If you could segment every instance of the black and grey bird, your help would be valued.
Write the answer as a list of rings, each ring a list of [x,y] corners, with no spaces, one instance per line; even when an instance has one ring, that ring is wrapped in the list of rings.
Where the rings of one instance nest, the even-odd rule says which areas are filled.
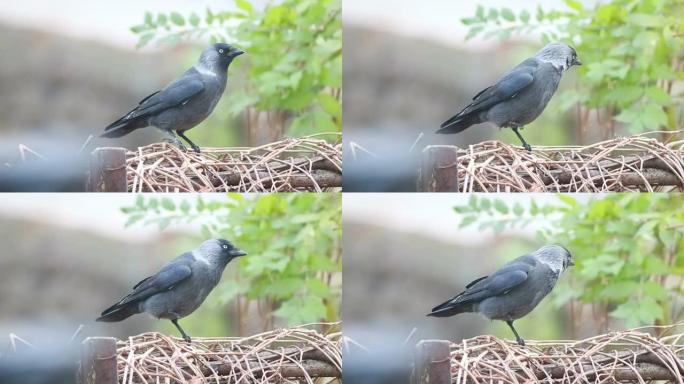
[[[581,65],[574,48],[568,45],[559,43],[551,43],[544,47],[533,57],[527,59],[499,79],[497,83],[481,91],[473,98],[471,103],[458,113],[442,123],[437,133],[446,134],[458,133],[473,125],[486,122],[490,122],[499,127],[507,127],[512,129],[518,137],[526,150],[530,151],[531,147],[524,139],[519,131],[527,124],[535,120],[543,111],[558,87],[562,74],[571,67],[575,65]]]
[[[524,345],[524,341],[519,335],[513,326],[513,321],[523,317],[532,311],[538,304],[554,287],[561,273],[574,263],[570,252],[562,246],[556,245],[547,245],[529,254],[514,259],[489,276],[485,276],[475,280],[468,284],[465,290],[449,300],[433,308],[427,316],[440,317],[448,317],[463,313],[478,313],[489,319],[505,321],[514,333],[518,344]]]
[[[96,321],[107,322],[117,322],[139,313],[147,313],[158,319],[169,319],[180,332],[184,340],[191,342],[190,338],[178,324],[178,320],[191,314],[201,305],[213,288],[217,285],[226,266],[234,258],[246,255],[247,253],[235,247],[231,242],[221,239],[212,239],[204,242],[195,250],[182,254],[168,263],[157,273],[139,282],[133,287],[133,291],[111,307],[106,309]]]
[[[149,95],[139,102],[138,106],[121,118],[107,126],[102,137],[113,138],[121,137],[137,129],[152,126],[161,130],[166,136],[166,140],[185,150],[184,146],[176,134],[185,140],[195,152],[199,153],[201,149],[185,135],[186,131],[196,126],[211,114],[226,88],[228,67],[237,56],[242,55],[244,51],[224,43],[217,43],[206,48],[202,53],[198,62],[184,73],[161,90]]]

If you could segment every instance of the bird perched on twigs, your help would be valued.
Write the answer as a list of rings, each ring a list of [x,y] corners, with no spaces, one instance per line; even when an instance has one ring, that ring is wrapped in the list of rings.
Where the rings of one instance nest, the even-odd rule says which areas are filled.
[[[205,241],[195,250],[182,254],[165,265],[158,273],[146,278],[135,285],[132,292],[112,306],[104,310],[101,315],[96,321],[107,322],[117,322],[139,313],[147,313],[158,319],[169,319],[180,332],[185,341],[190,342],[191,338],[187,335],[178,323],[179,319],[188,316],[201,305],[213,288],[217,285],[226,266],[234,258],[248,254],[237,248],[227,240],[218,239]]]
[[[105,128],[105,132],[101,137],[114,138],[121,137],[139,128],[153,126],[161,130],[166,136],[165,140],[185,150],[184,146],[176,134],[185,140],[195,152],[200,153],[200,148],[185,135],[186,131],[196,126],[209,116],[220,99],[226,87],[228,67],[237,56],[241,55],[245,52],[222,42],[210,46],[203,51],[198,62],[179,77],[170,83],[164,88],[146,97],[131,111]]]
[[[458,113],[442,123],[437,133],[446,134],[458,133],[475,124],[490,122],[499,127],[507,127],[512,129],[518,137],[526,150],[531,151],[531,147],[524,139],[519,131],[527,124],[535,120],[543,111],[556,90],[561,79],[562,74],[572,66],[581,65],[574,48],[568,45],[559,43],[552,43],[547,45],[537,53],[534,57],[528,58],[502,77],[497,83],[481,91],[473,98],[471,103]]]
[[[463,313],[478,313],[489,319],[502,320],[506,322],[514,334],[519,345],[524,346],[524,341],[519,335],[513,326],[513,321],[523,317],[532,311],[537,305],[554,287],[561,273],[574,263],[570,252],[562,246],[556,245],[547,245],[530,254],[519,257],[506,264],[494,273],[475,280],[468,284],[465,290],[449,300],[433,308],[427,316],[440,317],[448,317]]]

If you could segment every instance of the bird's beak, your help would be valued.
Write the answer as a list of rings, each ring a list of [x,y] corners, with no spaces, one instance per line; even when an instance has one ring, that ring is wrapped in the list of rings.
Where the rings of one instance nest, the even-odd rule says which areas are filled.
[[[235,57],[239,56],[245,53],[245,51],[239,49],[235,49],[237,50],[234,50],[232,56]]]
[[[575,264],[573,260],[571,259],[570,258],[568,265],[569,266],[575,266]]]
[[[238,257],[247,255],[247,252],[244,251],[239,249],[235,249],[235,250],[230,251],[230,255],[234,257]]]
[[[580,59],[576,59],[573,61],[573,65],[577,65],[580,66],[582,65],[581,61],[578,60]]]

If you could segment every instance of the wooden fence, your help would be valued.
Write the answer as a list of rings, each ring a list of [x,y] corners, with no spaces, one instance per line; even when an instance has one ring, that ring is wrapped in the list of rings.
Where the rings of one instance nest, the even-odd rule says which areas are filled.
[[[488,141],[473,145],[465,149],[454,146],[442,145],[427,146],[423,149],[417,184],[418,192],[557,192],[563,193],[578,192],[641,192],[684,191],[684,140],[664,142],[642,135],[630,137],[613,139],[587,146],[536,147],[530,152],[523,149],[495,141]]]
[[[78,384],[118,384],[122,378],[119,369],[117,350],[117,339],[109,337],[91,337],[84,340],[81,347],[81,353],[77,379]],[[323,377],[334,378],[341,378],[342,374],[338,368],[319,357],[318,359],[302,360],[301,362],[278,365],[279,376],[283,378],[298,379]],[[196,377],[189,382],[191,383],[207,382],[215,379],[215,375],[230,375],[234,368],[228,363],[215,364],[210,371],[204,372],[209,376],[206,381],[201,377]],[[263,366],[258,365],[249,367],[250,370],[257,371],[262,370]]]
[[[506,384],[543,382],[585,384],[600,382],[621,383],[644,382],[658,380],[680,383],[684,381],[684,346],[680,342],[684,334],[675,332],[684,326],[680,323],[671,326],[645,327],[623,331],[616,331],[591,337],[583,340],[545,341],[528,341],[525,347],[512,342],[485,335],[455,343],[445,340],[425,340],[418,342],[415,348],[411,384],[472,384],[489,383]]]
[[[86,188],[88,192],[239,192],[284,192],[307,191],[319,192],[342,187],[342,171],[341,154],[337,147],[320,140],[303,138],[285,140],[254,149],[236,148],[209,148],[201,156],[156,144],[140,148],[134,153],[123,148],[111,147],[96,148],[91,154]],[[295,159],[291,154],[300,154]]]

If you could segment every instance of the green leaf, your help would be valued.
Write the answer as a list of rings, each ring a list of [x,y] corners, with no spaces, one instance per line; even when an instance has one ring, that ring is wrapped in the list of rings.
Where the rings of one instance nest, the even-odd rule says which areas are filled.
[[[338,119],[342,117],[342,108],[340,102],[335,98],[328,93],[320,93],[319,96],[319,101],[324,111],[334,117]]]
[[[478,220],[476,216],[465,216],[461,221],[459,225],[459,228],[464,228],[471,225]]]
[[[490,21],[496,21],[498,18],[499,14],[497,9],[495,8],[490,8],[488,14],[487,19]]]
[[[163,197],[161,200],[161,207],[168,211],[174,211],[175,209],[175,204],[171,199],[167,197]]]
[[[235,3],[238,8],[243,10],[247,12],[248,14],[252,14],[253,12],[253,7],[251,3],[249,1],[245,0],[235,0]]]
[[[154,17],[151,12],[147,11],[146,11],[144,15],[144,22],[146,26],[153,28],[156,26],[154,22]]]
[[[524,213],[524,209],[522,205],[520,203],[516,202],[514,206],[512,212],[517,216],[522,216]]]
[[[138,43],[137,42],[136,48],[140,48],[145,46],[155,37],[155,33],[154,32],[150,32],[144,34],[140,36]]]
[[[479,20],[483,20],[485,16],[485,10],[483,6],[482,5],[478,5],[476,9],[476,16]]]
[[[186,200],[183,200],[180,205],[180,211],[186,215],[190,213],[191,207],[190,203]]]
[[[471,27],[466,36],[465,35],[465,40],[468,40],[474,37],[480,33],[484,30],[484,25],[476,25],[478,26]]]
[[[191,26],[196,27],[198,27],[201,21],[199,16],[194,12],[193,12],[188,19],[189,22]]]
[[[661,107],[657,105],[652,104],[648,104],[644,109],[641,118],[643,122],[644,127],[648,129],[656,129],[662,126],[667,126],[667,116]]]
[[[569,195],[565,194],[556,194],[557,198],[563,203],[568,206],[573,208],[578,206],[578,203],[576,199]]]
[[[645,93],[648,98],[653,102],[659,105],[664,106],[671,104],[672,100],[671,96],[661,88],[656,86],[654,86],[646,89]]]
[[[171,22],[178,26],[184,26],[185,24],[185,20],[181,14],[177,12],[173,12],[170,14],[170,18]]]
[[[504,7],[502,7],[500,12],[501,16],[507,21],[511,22],[515,21],[515,15],[510,8]]]
[[[124,226],[127,227],[129,227],[138,222],[144,218],[144,216],[145,215],[141,214],[130,215]]]
[[[663,20],[662,16],[639,13],[635,13],[637,14],[632,14],[627,17],[627,21],[632,24],[636,25],[640,27],[661,27]]]
[[[504,201],[500,199],[495,199],[494,202],[494,207],[496,210],[497,211],[502,214],[508,214],[509,210],[508,207]]]
[[[519,17],[520,21],[524,23],[524,24],[528,24],[528,23],[530,19],[530,14],[527,10],[523,10],[520,14]]]
[[[566,5],[576,11],[581,12],[583,9],[583,5],[580,1],[574,0],[565,0]]]

